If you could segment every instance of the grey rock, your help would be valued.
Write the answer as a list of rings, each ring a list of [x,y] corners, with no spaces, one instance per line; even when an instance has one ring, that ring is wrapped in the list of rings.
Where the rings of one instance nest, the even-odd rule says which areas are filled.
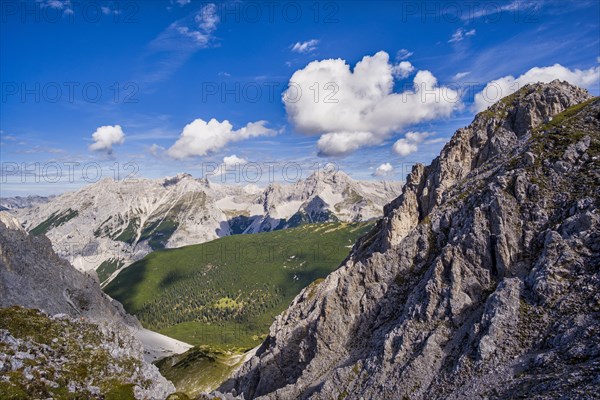
[[[115,360],[124,359],[135,359],[141,366],[134,378],[136,399],[163,400],[169,394],[175,391],[174,386],[160,374],[157,367],[144,361],[144,350],[141,343],[132,335],[142,327],[136,318],[126,313],[121,304],[113,300],[101,291],[98,281],[89,275],[81,272],[56,255],[49,240],[44,236],[33,236],[24,231],[20,226],[19,222],[6,212],[0,212],[0,308],[18,306],[42,310],[54,320],[94,325],[102,338],[102,346]],[[55,355],[49,348],[13,337],[10,332],[0,329],[0,357],[3,361],[0,370],[7,369],[6,365],[10,365],[9,370],[16,371],[24,367],[24,360],[32,360],[46,353],[55,370],[60,371],[60,366],[65,364],[71,355]],[[81,349],[88,349],[93,345],[83,342],[80,333],[76,338],[81,341]],[[63,338],[53,338],[50,343],[57,346]],[[68,390],[75,393],[79,388],[71,385]],[[29,379],[30,373],[24,372],[25,379]],[[6,348],[12,351],[5,353]]]
[[[271,326],[269,336],[251,359],[218,389],[222,393],[240,393],[247,399],[370,399],[561,398],[594,398],[600,391],[600,360],[597,336],[600,332],[600,251],[599,180],[588,172],[598,169],[590,152],[600,146],[600,132],[596,116],[600,111],[600,100],[594,100],[556,126],[547,122],[566,109],[591,98],[586,91],[556,80],[548,84],[529,85],[480,114],[469,127],[459,129],[430,166],[415,165],[400,196],[385,207],[384,216],[377,226],[357,243],[343,265],[315,288],[304,290]],[[589,141],[578,140],[574,130],[588,134]],[[543,163],[513,161],[527,159],[527,153]],[[564,151],[558,151],[563,144],[556,136],[571,142]],[[565,168],[553,168],[560,160]]]
[[[42,310],[48,314],[64,314],[74,317],[83,317],[97,321],[105,320],[120,322],[135,329],[142,328],[136,318],[126,313],[122,305],[103,293],[96,279],[88,274],[78,271],[66,261],[56,255],[49,240],[44,235],[34,236],[24,231],[17,220],[6,212],[0,212],[0,307],[9,307],[15,305]]]
[[[536,159],[534,154],[530,152],[526,152],[524,155],[524,157],[525,161],[528,166],[532,166],[536,163],[535,162]]]

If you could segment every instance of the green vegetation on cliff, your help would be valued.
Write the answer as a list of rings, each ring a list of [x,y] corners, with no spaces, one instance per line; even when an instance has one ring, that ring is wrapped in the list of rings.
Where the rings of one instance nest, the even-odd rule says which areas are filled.
[[[107,338],[96,325],[83,321],[77,321],[67,318],[51,318],[37,310],[15,307],[0,309],[0,357],[0,398],[4,400],[15,399],[95,399],[99,398],[124,400],[135,399],[133,392],[134,383],[140,385],[148,385],[152,382],[139,382],[137,375],[141,364],[139,360],[126,354],[114,357],[111,351],[113,338]]]

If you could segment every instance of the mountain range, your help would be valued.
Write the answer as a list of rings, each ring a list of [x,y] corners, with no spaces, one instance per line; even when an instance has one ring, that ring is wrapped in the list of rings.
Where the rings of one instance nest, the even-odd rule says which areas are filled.
[[[600,99],[566,82],[527,85],[477,115],[469,126],[459,129],[429,166],[415,165],[399,195],[382,207],[382,217],[357,241],[338,269],[306,286],[274,321],[262,344],[231,365],[238,365],[215,392],[197,395],[196,399],[450,399],[563,398],[594,399],[600,392],[600,202]],[[368,219],[391,188],[360,185],[337,172],[287,186],[272,185],[261,191],[245,187],[224,187],[183,175],[168,179],[133,182],[105,181],[26,209],[0,213],[0,372],[0,394],[16,398],[48,398],[82,392],[88,398],[187,399],[186,394],[173,394],[174,386],[159,375],[134,333],[140,329],[138,319],[125,313],[119,303],[102,294],[92,263],[80,263],[78,272],[62,257],[87,255],[80,247],[59,257],[52,248],[65,248],[68,239],[89,240],[105,249],[122,243],[141,253],[159,250],[137,265],[144,274],[157,260],[160,268],[170,268],[161,261],[171,252],[195,258],[199,247],[160,251],[183,244],[188,233],[197,241],[236,233],[270,231],[315,221]],[[208,368],[219,354],[195,348],[183,356],[165,360],[165,372],[189,384],[198,368]],[[177,296],[190,291],[184,276],[166,274],[158,285],[182,278],[181,289],[168,298],[178,308]],[[218,294],[221,308],[238,308],[233,283],[231,293]],[[26,231],[12,215],[24,216]]]
[[[140,259],[154,250],[203,243],[223,236],[271,231],[298,226],[305,223],[341,221],[354,222],[375,219],[382,215],[384,205],[399,194],[401,185],[396,182],[357,182],[341,171],[317,171],[308,177],[291,184],[273,183],[262,189],[252,185],[228,185],[212,183],[205,179],[197,179],[186,173],[170,178],[153,180],[143,179],[116,181],[108,178],[74,192],[67,193],[41,202],[33,202],[31,207],[13,208],[12,212],[32,234],[44,234],[52,241],[55,251],[81,271],[97,269],[102,281],[107,282],[119,272],[120,268]]]
[[[30,195],[25,197],[19,196],[4,198],[0,198],[0,211],[6,211],[24,208],[30,208],[36,205],[42,204],[47,202],[55,196],[46,196]]]

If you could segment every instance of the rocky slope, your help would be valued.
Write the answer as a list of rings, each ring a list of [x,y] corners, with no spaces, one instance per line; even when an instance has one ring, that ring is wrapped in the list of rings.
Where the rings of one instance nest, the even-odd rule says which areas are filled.
[[[20,227],[20,223],[8,213],[0,211],[0,307],[9,307],[13,305],[41,309],[50,314],[66,314],[76,318],[82,317],[98,321],[107,320],[136,328],[142,327],[136,319],[127,314],[121,305],[103,293],[94,274],[86,274],[75,269],[53,251],[51,242],[43,235],[30,235]]]
[[[458,130],[431,165],[414,167],[402,194],[385,208],[384,219],[356,245],[343,265],[315,288],[305,289],[271,327],[270,334],[256,354],[219,390],[253,399],[368,399],[563,398],[594,398],[600,391],[600,273],[600,100],[565,82],[529,85],[477,115],[471,126]]]
[[[148,399],[163,400],[176,389],[164,379],[153,365],[144,362],[142,346],[125,330],[106,321],[96,324],[80,319],[71,318],[63,314],[49,316],[37,310],[16,307],[0,308],[0,399],[65,399],[69,398],[86,399]]]
[[[174,390],[173,385],[161,376],[157,368],[144,361],[144,350],[141,343],[134,337],[142,328],[135,317],[126,314],[121,305],[103,293],[95,276],[78,271],[54,253],[50,241],[43,235],[36,236],[28,234],[20,227],[20,223],[6,212],[0,212],[0,370],[2,374],[0,381],[0,397],[10,394],[28,393],[28,398],[45,398],[75,392],[86,398],[92,398],[123,385],[130,385],[137,399],[162,399]],[[13,306],[27,307],[22,309]]]
[[[51,200],[55,196],[48,196],[50,197],[42,196],[32,195],[27,197],[18,196],[14,197],[0,198],[0,211],[5,211],[24,208],[31,208],[38,205],[43,204]]]
[[[28,230],[35,234],[45,233],[52,242],[56,252],[80,270],[97,269],[101,281],[107,281],[120,268],[143,257],[154,249],[179,247],[185,245],[201,243],[231,234],[260,232],[296,226],[308,222],[337,221],[362,221],[382,216],[383,206],[400,193],[400,185],[396,183],[355,181],[342,172],[319,172],[293,184],[272,184],[263,190],[251,185],[237,186],[216,184],[184,174],[171,178],[155,180],[144,179],[121,181],[106,179],[75,192],[55,197],[46,203],[13,211]]]

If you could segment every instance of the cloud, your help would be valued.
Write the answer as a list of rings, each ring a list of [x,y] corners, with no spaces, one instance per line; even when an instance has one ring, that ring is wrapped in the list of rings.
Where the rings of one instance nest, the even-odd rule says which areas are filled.
[[[460,72],[456,73],[453,77],[453,80],[459,80],[469,75],[470,73],[470,71],[466,71],[468,72]]]
[[[159,156],[160,153],[164,152],[165,148],[162,146],[156,144],[152,144],[148,149],[148,152],[152,155],[156,157]]]
[[[201,47],[207,47],[211,39],[210,35],[197,30],[191,29],[186,26],[175,26],[176,31],[183,36],[192,39],[195,43]]]
[[[220,18],[217,12],[217,8],[215,4],[211,3],[203,6],[199,13],[193,18],[199,28],[203,31],[207,33],[211,33],[216,30],[217,26],[220,21]]]
[[[230,122],[226,120],[220,122],[213,118],[208,122],[201,119],[197,119],[185,126],[178,140],[168,149],[167,153],[171,158],[180,159],[206,155],[211,152],[221,149],[231,142],[235,142],[261,136],[269,136],[277,134],[274,130],[265,127],[266,121],[260,121],[249,123],[244,127],[234,131]]]
[[[377,167],[372,176],[377,177],[382,177],[387,176],[392,174],[394,169],[392,165],[389,163],[383,163]]]
[[[476,30],[472,29],[468,31],[466,31],[462,28],[458,28],[454,33],[448,42],[448,43],[459,42],[463,40],[467,37],[473,36],[476,34]]]
[[[354,152],[362,147],[366,147],[379,141],[374,134],[370,132],[334,132],[332,133],[328,133],[320,137],[317,143],[317,147],[322,155],[330,155],[334,156],[341,155],[345,155]]]
[[[113,14],[117,15],[121,13],[120,12],[118,9],[112,9],[108,6],[100,6],[101,10],[104,15],[108,15]]]
[[[524,15],[527,15],[526,10],[531,9],[537,10],[541,8],[544,2],[548,2],[548,0],[530,0],[526,1],[518,0],[514,0],[504,4],[491,2],[488,4],[482,2],[482,7],[476,9],[471,12],[466,12],[461,15],[462,20],[467,20],[476,19],[484,17],[491,19],[489,20],[497,21],[497,17],[491,18],[493,16],[500,13],[508,11],[519,12],[523,12]],[[478,5],[480,3],[473,3]]]
[[[181,6],[181,7],[186,5],[190,3],[192,1],[190,0],[178,0],[174,1],[180,6]]]
[[[492,81],[487,84],[483,90],[475,95],[474,107],[477,112],[482,111],[502,98],[511,94],[527,84],[541,82],[548,83],[556,79],[563,80],[580,87],[589,88],[600,83],[600,67],[595,67],[585,70],[576,69],[572,70],[559,64],[555,64],[547,67],[536,67],[532,68],[517,78],[511,75],[506,76]]]
[[[214,38],[213,33],[217,28],[220,21],[216,6],[215,4],[211,3],[202,7],[199,12],[194,15],[193,20],[193,24],[191,24],[185,19],[174,22],[167,30],[167,36],[174,31],[183,37],[191,39],[194,45],[200,48],[205,48],[209,46]],[[171,32],[168,32],[170,28]]]
[[[418,71],[413,79],[412,86],[399,93],[393,92],[394,82],[394,69],[399,67],[390,64],[388,54],[382,51],[372,56],[366,56],[351,70],[349,65],[342,59],[330,59],[312,62],[302,69],[296,71],[292,76],[283,97],[287,115],[297,131],[309,135],[322,135],[316,144],[321,155],[346,155],[362,147],[378,145],[390,137],[392,133],[401,131],[405,127],[425,121],[448,116],[461,105],[459,93],[449,88],[438,86],[436,78],[428,71]],[[315,102],[314,84],[318,82],[319,96]]]
[[[123,144],[125,140],[125,135],[120,125],[113,126],[101,126],[92,134],[92,138],[95,142],[89,146],[89,150],[94,151],[103,151],[112,154],[113,146]]]
[[[232,154],[234,155],[224,157],[222,162],[214,171],[210,171],[206,176],[213,177],[217,177],[227,175],[228,172],[234,171],[238,171],[240,167],[248,163],[248,160],[237,156],[238,155]],[[225,180],[222,181],[225,182]]]
[[[290,47],[293,52],[302,53],[308,53],[313,51],[316,50],[319,40],[314,39],[304,42],[298,42],[294,44]]]
[[[41,3],[42,8],[43,7],[48,7],[56,9],[64,9],[70,7],[71,7],[71,1],[69,0],[45,0],[47,1]]]
[[[190,58],[193,54],[199,50],[214,47],[216,40],[214,33],[217,29],[220,19],[216,5],[211,3],[204,5],[197,13],[192,13],[172,23],[148,44],[146,53],[143,60],[143,67],[145,71],[142,81],[152,83],[164,80],[170,76]]]
[[[400,49],[396,54],[396,60],[399,61],[407,59],[413,55],[414,53],[409,51],[406,49]]]
[[[392,74],[397,78],[402,79],[406,78],[413,72],[415,68],[414,67],[410,62],[406,61],[402,61],[396,65],[392,67]]]
[[[406,133],[404,138],[402,138],[396,141],[393,146],[393,151],[400,156],[404,157],[409,155],[418,151],[418,145],[427,137],[431,136],[432,134],[428,132],[411,132]]]
[[[47,0],[40,3],[42,8],[48,7],[54,9],[58,10],[62,10],[64,14],[72,14],[74,13],[71,0]]]
[[[28,146],[27,149],[23,150],[18,150],[13,153],[20,154],[36,154],[40,153],[57,154],[64,154],[68,153],[65,150],[56,148],[37,145],[33,146]]]
[[[223,160],[223,165],[228,166],[242,165],[247,163],[248,162],[245,158],[237,157],[234,153],[233,155],[224,157]]]

